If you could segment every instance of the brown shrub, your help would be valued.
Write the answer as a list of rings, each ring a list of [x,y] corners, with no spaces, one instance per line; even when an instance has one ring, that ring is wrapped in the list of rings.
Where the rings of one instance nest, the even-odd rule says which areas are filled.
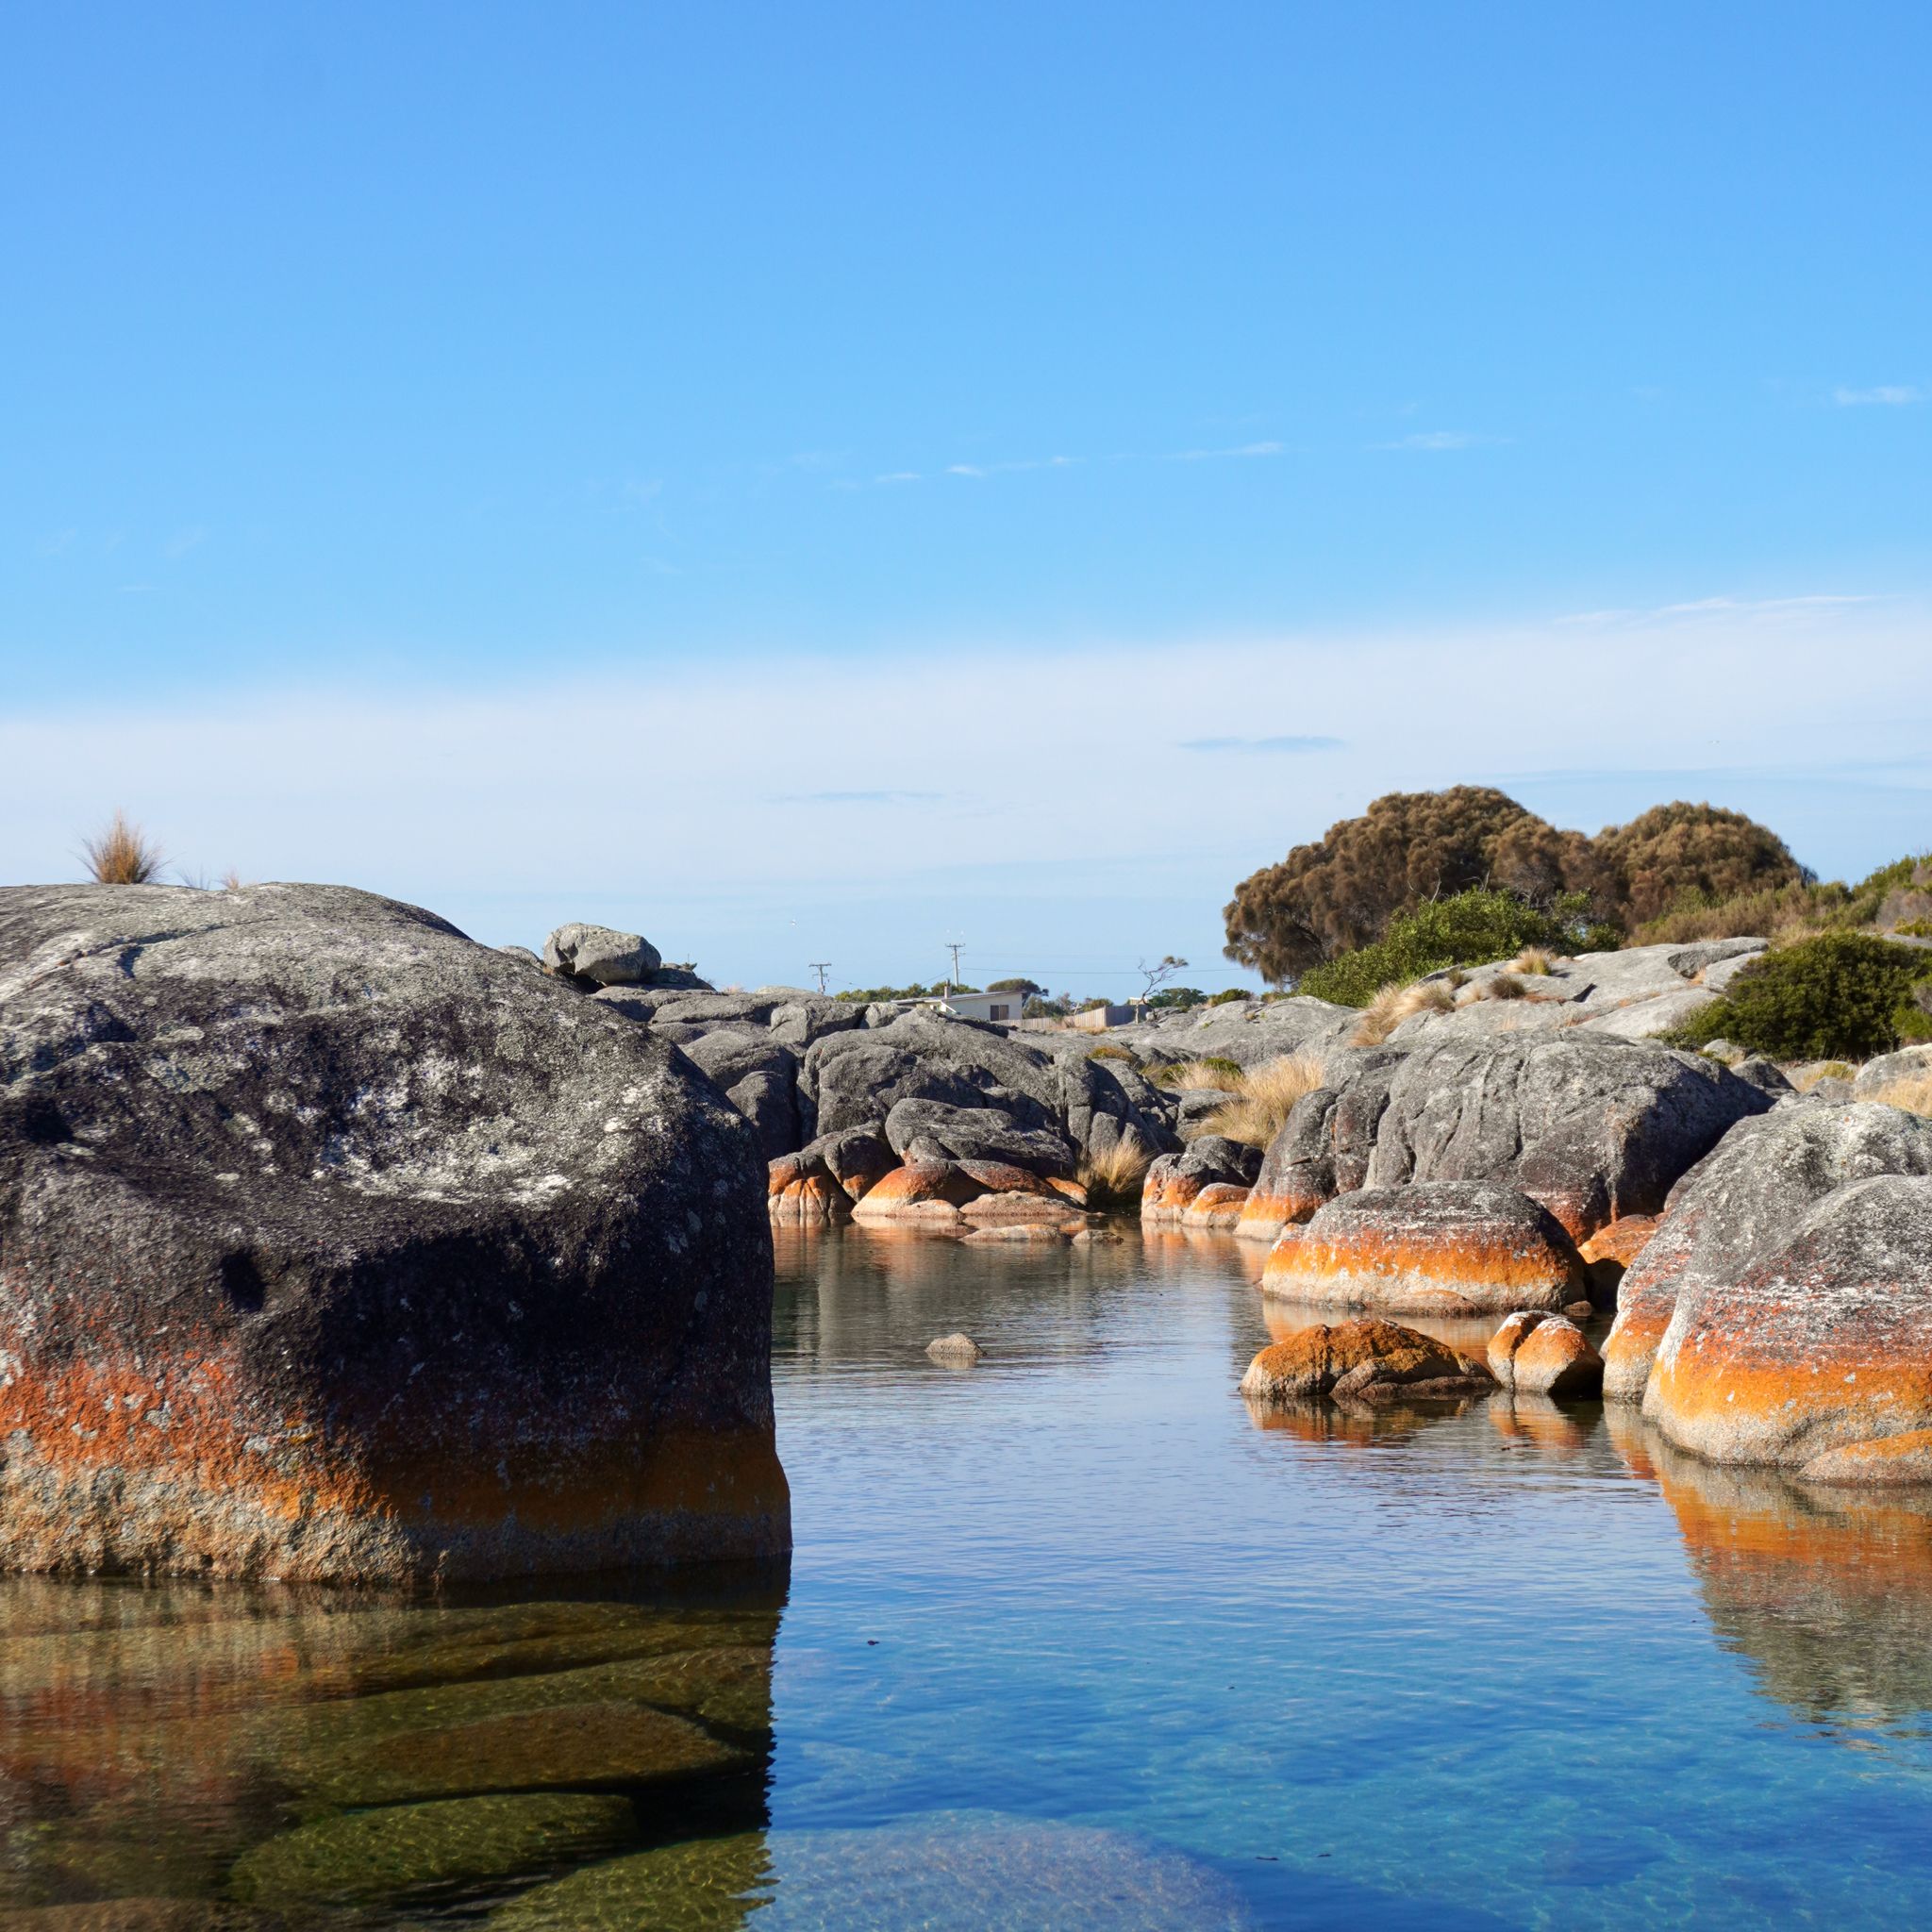
[[[82,852],[94,882],[119,885],[154,883],[167,860],[158,847],[117,808],[106,830],[83,841]]]

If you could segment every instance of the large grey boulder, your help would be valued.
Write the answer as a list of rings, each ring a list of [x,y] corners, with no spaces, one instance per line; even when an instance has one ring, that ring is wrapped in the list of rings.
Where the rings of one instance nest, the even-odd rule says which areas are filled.
[[[662,963],[658,950],[641,936],[593,924],[572,923],[556,929],[545,941],[542,963],[554,974],[601,986],[633,986],[644,984]]]
[[[1393,1066],[1367,1069],[1338,1100],[1335,1132],[1339,1187],[1367,1137],[1371,1141],[1359,1185],[1378,1190],[1434,1180],[1507,1181],[1546,1207],[1577,1241],[1624,1215],[1657,1213],[1673,1185],[1738,1122],[1768,1109],[1768,1095],[1701,1056],[1571,1032],[1551,1037],[1444,1042],[1415,1048]]]
[[[790,1533],[769,1390],[771,1252],[762,1168],[750,1128],[678,1055],[616,1011],[407,906],[339,887],[261,885],[221,893],[156,886],[11,888],[0,897],[0,1566],[317,1579],[499,1576],[783,1551]]]
[[[1890,1089],[1897,1085],[1932,1079],[1932,1044],[1907,1046],[1896,1052],[1875,1058],[1860,1067],[1853,1084],[1853,1097],[1861,1100],[1878,1098]]]
[[[1674,1441],[1715,1459],[1802,1462],[1822,1450],[1928,1424],[1924,1367],[1932,1345],[1932,1121],[1870,1102],[1788,1106],[1737,1127],[1674,1189],[1657,1230],[1619,1285],[1618,1316],[1605,1349],[1607,1399],[1638,1402]]]

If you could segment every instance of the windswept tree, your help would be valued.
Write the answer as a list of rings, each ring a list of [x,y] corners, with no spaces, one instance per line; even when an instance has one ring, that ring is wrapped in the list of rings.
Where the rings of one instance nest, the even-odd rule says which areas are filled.
[[[1606,828],[1592,843],[1626,924],[1640,924],[1688,904],[1715,904],[1747,891],[1801,883],[1808,877],[1775,833],[1741,813],[1703,803],[1678,801],[1653,808],[1626,824]]]
[[[1438,792],[1391,793],[1375,800],[1361,816],[1334,824],[1320,841],[1292,849],[1285,859],[1243,879],[1224,912],[1227,939],[1224,954],[1277,984],[1341,952],[1374,942],[1382,936],[1391,916],[1415,905],[1486,885],[1499,886],[1541,905],[1564,892],[1593,890],[1599,879],[1590,842],[1581,833],[1559,831],[1497,789],[1463,786]]]

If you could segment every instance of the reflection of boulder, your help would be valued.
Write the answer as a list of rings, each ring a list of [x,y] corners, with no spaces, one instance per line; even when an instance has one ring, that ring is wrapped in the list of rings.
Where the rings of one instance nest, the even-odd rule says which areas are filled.
[[[757,1828],[771,1742],[771,1662],[776,1606],[666,1607],[602,1598],[508,1604],[47,1585],[28,1579],[0,1586],[0,1627],[8,1631],[0,1686],[0,1907],[75,1895],[243,1897],[279,1907],[335,1897],[399,1897],[421,1884],[481,1882],[635,1849],[639,1828]]]
[[[1807,1720],[1903,1720],[1932,1712],[1932,1491],[1867,1492],[1811,1485],[1772,1470],[1717,1467],[1674,1448],[1629,1410],[1612,1407],[1606,1411],[1612,1441],[1634,1474],[1655,1477],[1674,1511],[1712,1623],[1722,1638],[1750,1660],[1763,1691]]]

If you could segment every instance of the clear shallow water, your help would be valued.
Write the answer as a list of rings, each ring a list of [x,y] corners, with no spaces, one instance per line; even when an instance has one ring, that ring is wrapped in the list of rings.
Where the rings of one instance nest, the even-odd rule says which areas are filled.
[[[244,1891],[289,1925],[477,1921],[517,1926],[1275,1926],[1918,1925],[1932,1917],[1932,1504],[1803,1494],[1774,1476],[1730,1476],[1672,1455],[1622,1413],[1490,1401],[1374,1418],[1252,1414],[1234,1388],[1254,1349],[1299,1322],[1263,1307],[1249,1279],[1260,1257],[1219,1236],[1031,1252],[850,1230],[781,1236],[774,1380],[798,1543],[789,1579],[677,1602],[609,1592],[412,1606],[326,1596],[20,1582],[0,1587],[0,1904]],[[316,1906],[314,1894],[388,1885],[389,1842],[332,1844],[339,1821],[372,1818],[413,1857],[429,1842],[441,1883]],[[962,1327],[989,1352],[972,1372],[931,1365],[924,1342]],[[497,1788],[521,1792],[515,1816],[459,1808]]]

